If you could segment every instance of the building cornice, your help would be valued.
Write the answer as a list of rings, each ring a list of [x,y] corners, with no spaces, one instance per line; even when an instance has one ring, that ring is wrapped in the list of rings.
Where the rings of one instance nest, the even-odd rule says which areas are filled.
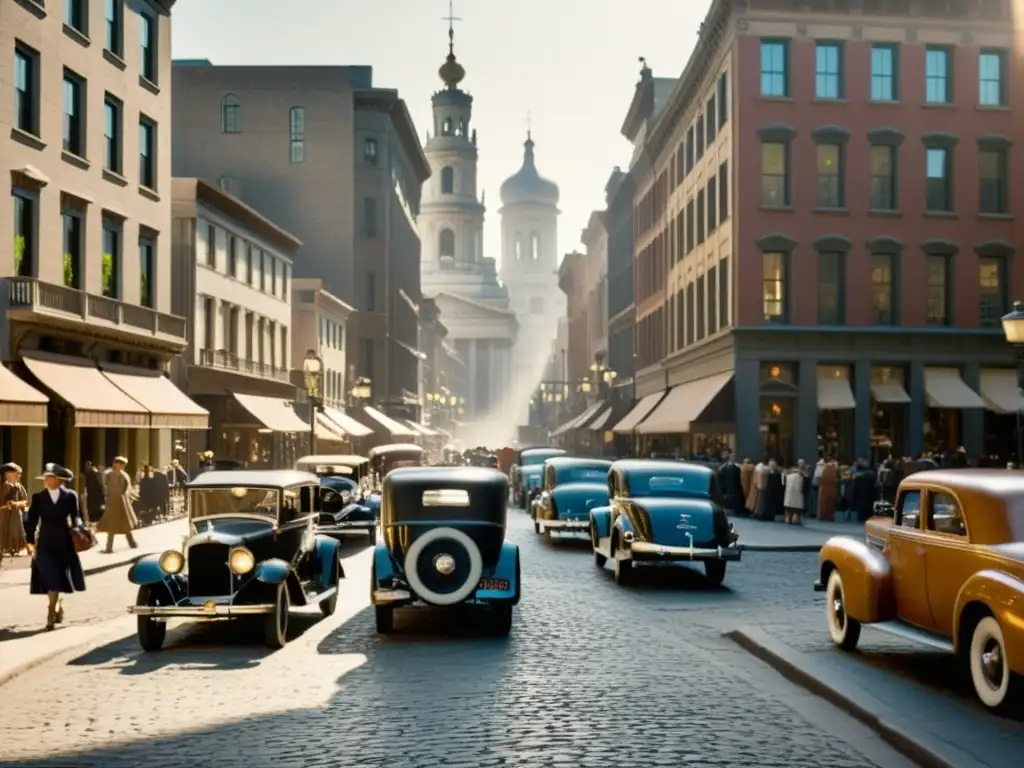
[[[379,109],[388,113],[405,154],[411,165],[417,181],[421,184],[431,176],[432,170],[420,141],[406,103],[399,95],[397,90],[374,88],[372,89],[358,89],[354,91],[354,100],[356,109]]]
[[[248,229],[285,251],[285,255],[293,256],[304,244],[294,235],[273,222],[235,196],[206,180],[195,178],[174,178],[172,184],[172,199],[182,199],[193,198],[196,202],[205,204],[241,223]]]

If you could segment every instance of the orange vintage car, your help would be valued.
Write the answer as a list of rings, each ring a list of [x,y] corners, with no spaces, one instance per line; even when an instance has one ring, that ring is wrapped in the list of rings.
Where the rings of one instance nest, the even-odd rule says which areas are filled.
[[[847,536],[833,536],[819,552],[820,578],[814,589],[826,592],[827,624],[834,643],[843,650],[855,650],[863,624],[869,623],[907,639],[956,654],[968,664],[977,697],[989,708],[1000,709],[1016,700],[1024,676],[1024,472],[976,469],[926,470],[903,479],[894,506],[876,504],[877,515],[867,522],[865,541]]]

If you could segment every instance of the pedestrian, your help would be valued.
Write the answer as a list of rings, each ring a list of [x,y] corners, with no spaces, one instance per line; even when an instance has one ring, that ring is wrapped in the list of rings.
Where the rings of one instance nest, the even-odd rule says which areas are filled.
[[[783,474],[775,459],[769,459],[765,481],[761,511],[763,520],[780,522],[785,519],[784,488],[784,479]]]
[[[102,474],[92,461],[86,461],[85,466],[85,493],[87,521],[96,524],[102,517],[105,504],[105,496],[104,483]]]
[[[77,493],[64,485],[64,478],[68,473],[66,469],[54,463],[47,463],[40,477],[46,488],[33,495],[26,518],[25,534],[33,555],[30,582],[30,594],[46,594],[49,600],[46,629],[51,630],[64,619],[62,595],[86,590],[84,574],[75,546],[73,531],[85,532]]]
[[[0,563],[5,555],[18,556],[27,546],[25,535],[23,514],[28,505],[27,491],[21,483],[22,467],[12,462],[0,466],[3,481],[0,485]]]
[[[731,451],[726,451],[724,455],[724,462],[718,468],[719,483],[723,498],[724,504],[729,514],[736,515],[742,514],[744,510],[744,499],[741,480],[741,469],[734,461]]]
[[[820,521],[831,522],[835,521],[835,515],[839,493],[840,470],[838,464],[833,456],[827,456],[819,480],[819,485],[817,503],[817,516]]]
[[[802,524],[802,516],[804,511],[805,497],[805,480],[806,474],[804,470],[805,462],[801,459],[798,466],[792,467],[786,474],[784,482],[784,523],[789,524]]]
[[[131,548],[138,548],[132,532],[138,525],[132,502],[133,491],[131,479],[126,470],[127,460],[124,456],[116,456],[113,461],[111,469],[107,471],[105,480],[106,506],[102,519],[96,528],[97,533],[107,533],[107,539],[104,553],[112,553],[115,534],[124,534]]]

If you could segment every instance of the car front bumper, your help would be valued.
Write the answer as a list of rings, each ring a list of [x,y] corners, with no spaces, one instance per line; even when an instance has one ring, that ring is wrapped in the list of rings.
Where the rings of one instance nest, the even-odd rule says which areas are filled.
[[[704,561],[739,561],[741,557],[741,550],[736,546],[709,548],[684,547],[660,545],[653,543],[635,541],[630,545],[631,559],[635,562],[640,563]]]
[[[175,618],[191,618],[212,620],[244,616],[272,614],[276,609],[276,604],[234,604],[218,602],[214,600],[203,601],[187,599],[181,603],[173,606],[128,606],[127,612],[137,616],[168,619]]]
[[[541,529],[572,531],[588,531],[590,527],[590,520],[544,519],[538,519],[537,522]]]

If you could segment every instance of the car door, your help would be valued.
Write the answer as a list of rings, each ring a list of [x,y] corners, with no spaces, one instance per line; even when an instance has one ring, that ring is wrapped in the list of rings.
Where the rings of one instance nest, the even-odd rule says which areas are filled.
[[[969,533],[961,504],[955,494],[945,489],[928,489],[925,501],[927,533],[927,578],[929,601],[934,621],[934,631],[948,637],[952,636],[956,603],[960,589],[968,578],[981,567],[978,558],[972,557]]]
[[[887,552],[890,563],[897,614],[899,618],[920,628],[930,630],[934,624],[928,599],[926,548],[928,534],[924,528],[926,517],[922,514],[924,495],[921,489],[909,489],[899,494],[894,523],[890,530]]]

